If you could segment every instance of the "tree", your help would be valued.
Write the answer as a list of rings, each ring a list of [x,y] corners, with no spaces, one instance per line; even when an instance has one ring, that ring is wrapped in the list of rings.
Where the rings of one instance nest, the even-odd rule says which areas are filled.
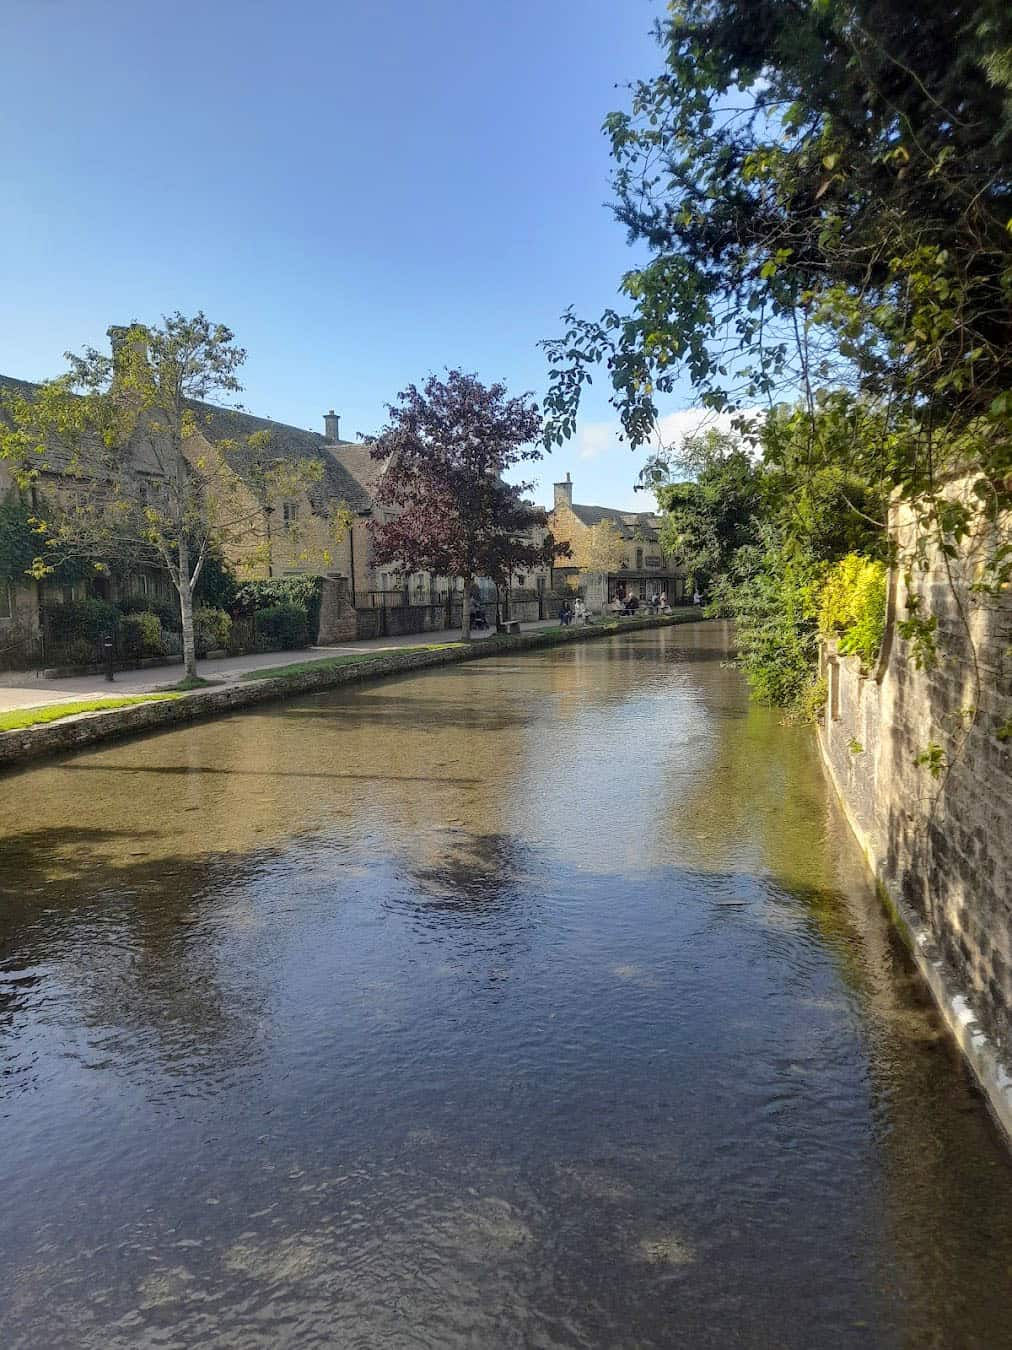
[[[736,435],[712,430],[685,438],[677,455],[664,459],[655,455],[648,472],[663,519],[659,537],[664,551],[693,577],[696,589],[707,590],[713,578],[726,574],[737,550],[755,539],[762,492],[762,471]],[[684,476],[682,481],[671,481],[674,473]]]
[[[547,344],[554,372],[545,433],[549,443],[571,431],[581,390],[597,360],[608,360],[617,405],[634,443],[645,439],[654,424],[654,397],[670,390],[683,367],[709,407],[735,406],[789,389],[811,403],[819,381],[846,384],[903,412],[916,411],[918,426],[956,431],[978,421],[981,464],[1005,472],[1012,421],[1012,95],[1012,9],[996,0],[826,0],[801,6],[793,0],[677,0],[656,32],[665,57],[662,73],[633,87],[631,109],[608,116],[619,221],[650,251],[650,260],[622,279],[631,313],[607,312],[598,323],[573,319],[564,338]],[[922,479],[929,471],[927,446],[916,467]]]
[[[390,420],[371,448],[373,458],[389,462],[377,492],[377,504],[393,518],[370,524],[376,562],[397,564],[404,572],[422,571],[463,580],[462,637],[470,638],[470,588],[477,577],[489,576],[500,586],[513,571],[545,565],[569,551],[546,532],[540,541],[535,535],[545,528],[546,514],[522,500],[531,484],[506,484],[501,475],[518,463],[540,459],[541,416],[529,395],[509,397],[502,382],[484,386],[476,376],[452,369],[444,382],[431,375],[421,390],[411,384],[388,409]]]
[[[278,495],[322,478],[322,463],[291,463],[271,452],[261,432],[242,442],[210,435],[211,409],[202,402],[211,395],[235,395],[241,388],[236,374],[246,355],[227,326],[210,323],[201,312],[190,319],[176,312],[158,325],[111,329],[112,355],[88,347],[81,355],[67,354],[68,373],[8,402],[9,423],[0,423],[0,456],[10,462],[23,485],[47,471],[59,473],[59,500],[34,524],[41,543],[32,572],[39,577],[52,573],[56,559],[89,558],[101,569],[112,563],[161,562],[178,592],[186,674],[196,677],[192,595],[208,557],[243,550],[253,559],[263,552],[259,521]],[[246,480],[239,469],[252,452],[260,471]]]
[[[583,571],[607,574],[621,569],[625,563],[628,552],[628,545],[617,527],[610,520],[603,520],[598,524],[590,527],[571,542],[572,557],[575,564]]]
[[[742,416],[760,402],[771,408],[764,439],[768,462],[795,491],[768,506],[774,544],[760,549],[748,578],[765,576],[770,559],[832,558],[838,524],[857,534],[885,518],[884,503],[897,489],[912,509],[915,528],[901,560],[911,615],[899,632],[929,640],[933,619],[923,616],[912,577],[932,546],[951,560],[988,539],[974,590],[995,595],[1012,579],[1012,548],[1006,524],[1012,489],[1012,9],[1000,0],[812,0],[674,0],[656,30],[664,61],[656,76],[633,85],[629,107],[605,119],[613,158],[617,218],[649,256],[621,281],[627,308],[590,321],[568,312],[565,336],[545,344],[551,368],[544,437],[548,446],[572,434],[581,394],[598,363],[607,363],[616,407],[632,444],[645,442],[656,426],[656,401],[687,374],[702,405]],[[952,473],[970,473],[974,493],[955,503],[944,488]],[[836,521],[826,505],[834,496],[844,512]],[[872,557],[885,552],[882,538],[871,544]],[[790,463],[777,458],[786,442]]]

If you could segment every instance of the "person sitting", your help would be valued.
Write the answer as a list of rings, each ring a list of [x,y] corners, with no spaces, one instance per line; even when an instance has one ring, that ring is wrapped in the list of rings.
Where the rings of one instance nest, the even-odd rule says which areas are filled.
[[[660,612],[665,613],[669,611],[668,601],[666,591],[662,591],[658,598],[658,605]]]
[[[625,613],[629,616],[635,616],[639,605],[639,598],[634,594],[630,594],[627,599]]]
[[[568,601],[563,601],[559,614],[559,618],[561,626],[569,626],[572,618],[572,610],[570,609]]]
[[[577,625],[585,625],[588,621],[588,614],[586,606],[582,598],[578,598],[574,601],[573,612],[573,618]]]

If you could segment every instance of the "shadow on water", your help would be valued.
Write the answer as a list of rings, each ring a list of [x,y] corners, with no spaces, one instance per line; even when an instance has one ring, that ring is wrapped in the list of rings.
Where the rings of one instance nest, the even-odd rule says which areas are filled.
[[[413,677],[288,706],[89,753],[0,784],[3,818],[30,787],[35,824],[0,847],[0,1154],[7,1164],[0,1241],[6,1346],[134,1347],[139,1344],[712,1347],[993,1347],[1010,1343],[1011,1170],[878,906],[855,848],[832,807],[807,735],[745,705],[738,677],[714,661],[673,659],[670,638],[640,638],[520,660]]]

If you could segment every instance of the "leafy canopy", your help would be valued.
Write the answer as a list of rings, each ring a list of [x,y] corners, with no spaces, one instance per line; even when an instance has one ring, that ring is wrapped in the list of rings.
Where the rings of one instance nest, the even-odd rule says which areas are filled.
[[[523,500],[531,483],[508,484],[501,475],[514,466],[540,458],[541,416],[529,395],[510,397],[502,383],[483,385],[476,375],[450,370],[445,381],[431,375],[421,390],[411,384],[388,409],[389,421],[371,448],[372,457],[388,463],[375,497],[387,519],[370,523],[376,562],[396,564],[403,572],[422,571],[469,581],[486,575],[502,586],[510,573],[548,564],[567,550],[546,531],[546,513]]]
[[[632,87],[630,108],[608,116],[618,217],[650,257],[621,281],[627,312],[609,310],[596,322],[569,315],[566,335],[546,344],[552,371],[544,439],[552,445],[572,433],[580,395],[598,361],[607,361],[616,404],[633,445],[645,440],[655,424],[655,396],[670,392],[684,370],[707,406],[737,408],[800,394],[811,417],[820,387],[846,390],[918,431],[908,455],[886,465],[894,482],[913,494],[931,485],[945,449],[966,457],[959,435],[973,427],[972,459],[992,481],[1009,472],[1012,393],[1012,10],[1004,0],[816,0],[674,0],[656,32],[664,60],[659,74]]]

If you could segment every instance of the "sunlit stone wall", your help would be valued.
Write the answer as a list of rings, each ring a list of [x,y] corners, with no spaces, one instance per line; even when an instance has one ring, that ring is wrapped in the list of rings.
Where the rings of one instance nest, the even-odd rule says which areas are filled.
[[[1012,595],[984,596],[973,590],[983,562],[1000,538],[992,527],[979,532],[964,560],[946,560],[937,548],[929,548],[924,569],[914,568],[911,581],[927,612],[937,617],[938,663],[931,669],[918,669],[896,626],[906,615],[903,559],[911,557],[915,527],[910,511],[894,507],[893,526],[902,559],[891,580],[889,624],[877,670],[863,677],[856,657],[840,657],[831,643],[822,653],[829,693],[820,739],[828,767],[870,863],[887,892],[927,935],[956,986],[965,993],[968,1012],[996,1043],[1003,1059],[1012,1060],[1012,742],[997,735],[1012,713]],[[916,760],[934,744],[945,759],[937,776]],[[970,482],[952,484],[953,496],[970,492]]]

